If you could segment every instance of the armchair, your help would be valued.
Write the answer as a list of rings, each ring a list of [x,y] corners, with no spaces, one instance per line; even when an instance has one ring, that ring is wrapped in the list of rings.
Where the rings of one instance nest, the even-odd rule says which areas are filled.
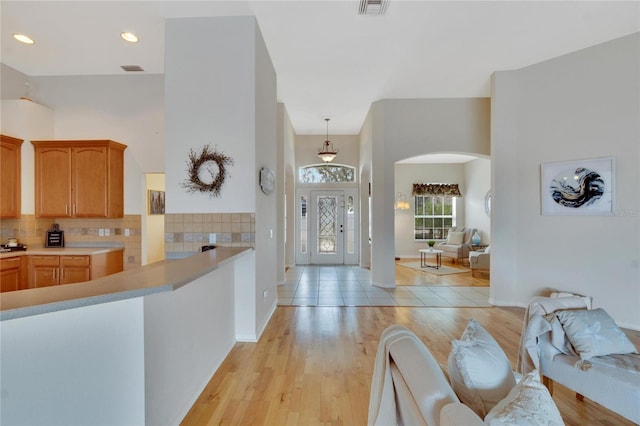
[[[476,230],[475,228],[455,227],[450,229],[447,240],[435,244],[434,248],[443,251],[442,256],[451,258],[454,263],[459,260],[463,261],[469,257],[469,254],[472,243],[471,239]]]
[[[487,246],[485,249],[477,251],[473,251],[469,253],[469,259],[471,271],[472,276],[474,276],[474,272],[481,270],[488,271],[490,268],[490,246]]]

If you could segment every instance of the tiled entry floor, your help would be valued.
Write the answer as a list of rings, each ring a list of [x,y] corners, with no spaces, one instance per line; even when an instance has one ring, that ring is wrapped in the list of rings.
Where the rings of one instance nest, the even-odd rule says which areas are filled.
[[[453,287],[431,286],[399,286],[393,289],[384,289],[371,285],[371,274],[369,270],[354,266],[314,266],[298,266],[287,270],[285,284],[278,286],[278,304],[282,306],[414,306],[449,307],[489,307],[489,287]]]

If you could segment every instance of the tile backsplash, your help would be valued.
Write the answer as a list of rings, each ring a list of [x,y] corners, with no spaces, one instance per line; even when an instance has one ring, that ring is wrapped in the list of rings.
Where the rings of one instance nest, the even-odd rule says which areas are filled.
[[[44,247],[46,231],[51,229],[53,223],[57,223],[64,234],[66,245],[100,246],[109,245],[120,245],[125,247],[124,258],[125,271],[141,265],[141,215],[126,215],[120,219],[53,218],[39,219],[32,215],[23,214],[20,219],[3,219],[0,223],[0,242],[5,243],[10,238],[18,238],[19,242],[31,247]],[[234,247],[255,247],[255,213],[196,213],[192,214],[164,214],[165,253],[184,253],[199,252],[202,245],[209,244],[210,238],[214,235],[216,245]]]
[[[51,229],[53,223],[57,223],[60,230],[64,231],[65,246],[77,245],[90,246],[119,245],[124,247],[124,269],[130,269],[141,265],[141,215],[126,215],[122,218],[110,219],[64,218],[37,218],[33,215],[23,215],[18,219],[3,219],[0,223],[0,240],[3,244],[10,238],[18,238],[19,242],[25,244],[29,247],[43,247],[45,242],[46,231]]]
[[[202,245],[209,244],[210,238],[214,236],[216,245],[234,247],[255,247],[255,213],[195,213],[193,214],[165,214],[165,252],[195,252],[200,251]]]

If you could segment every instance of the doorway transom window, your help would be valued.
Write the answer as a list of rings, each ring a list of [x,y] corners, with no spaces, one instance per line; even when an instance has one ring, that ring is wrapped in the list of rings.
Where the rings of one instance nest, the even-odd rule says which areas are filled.
[[[299,183],[332,183],[355,182],[355,168],[350,166],[335,164],[318,164],[314,165],[310,165],[299,168]]]

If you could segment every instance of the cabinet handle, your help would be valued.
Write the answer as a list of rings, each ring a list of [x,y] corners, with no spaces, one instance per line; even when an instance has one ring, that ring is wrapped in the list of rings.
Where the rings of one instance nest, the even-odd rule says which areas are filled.
[[[61,279],[64,280],[65,276],[65,269],[63,269],[65,268],[61,269]]]
[[[74,203],[73,207],[73,211],[72,215],[75,216],[76,214],[76,206]]]
[[[65,205],[65,215],[68,215],[68,205]]]
[[[56,280],[57,278],[57,269],[52,269],[53,273],[53,279]]]

